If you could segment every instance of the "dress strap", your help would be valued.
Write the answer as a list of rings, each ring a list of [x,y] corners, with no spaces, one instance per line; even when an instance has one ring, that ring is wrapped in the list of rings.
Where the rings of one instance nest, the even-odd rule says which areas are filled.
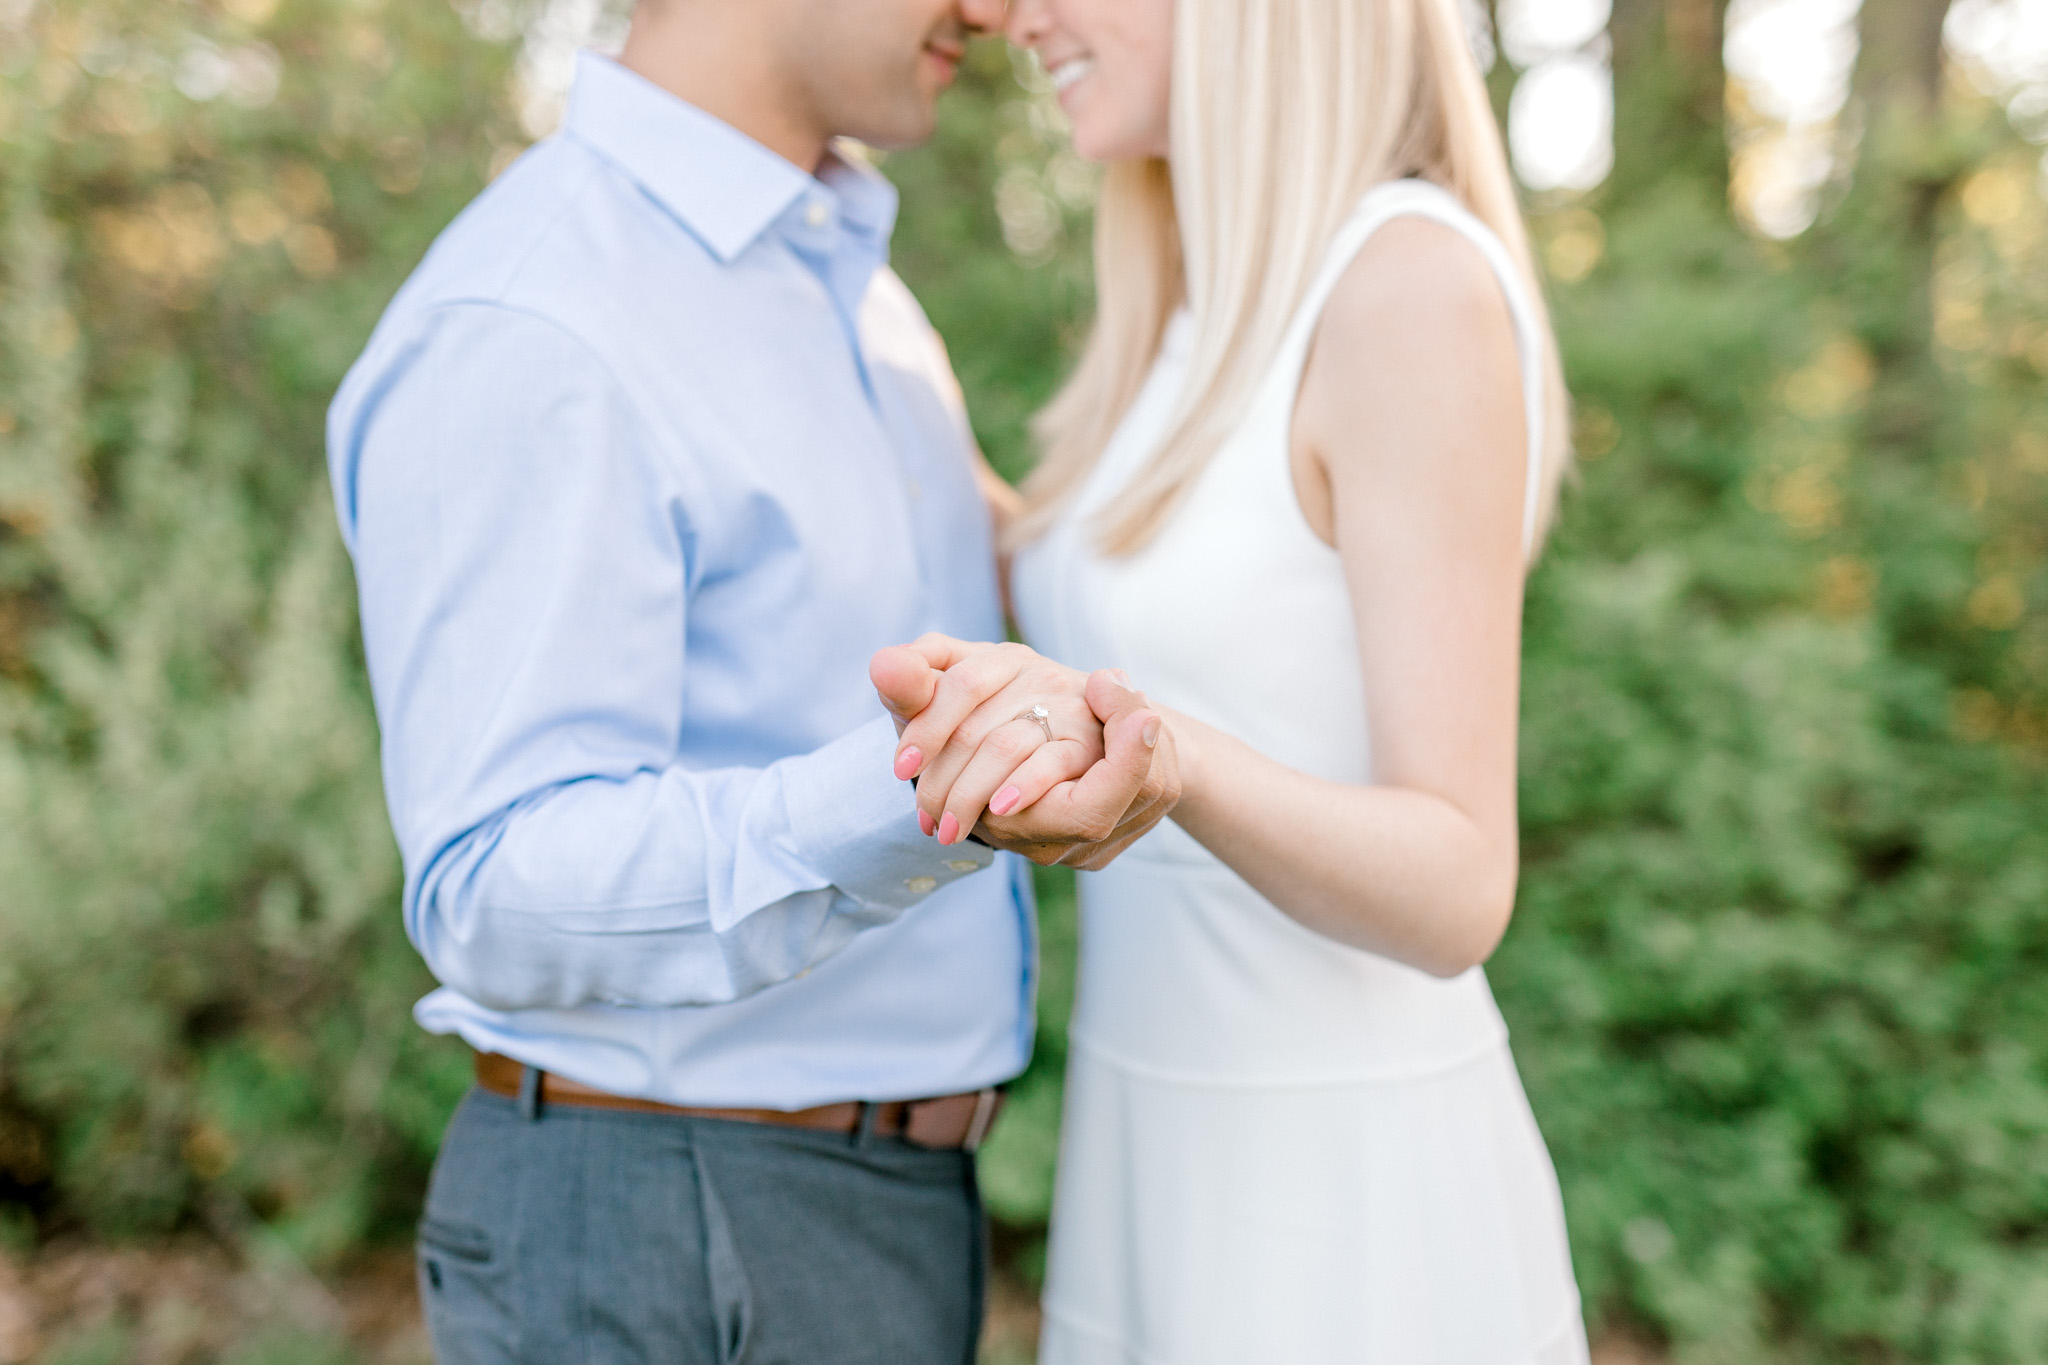
[[[1400,216],[1423,217],[1450,227],[1472,242],[1492,267],[1510,309],[1519,355],[1527,436],[1523,537],[1524,553],[1533,545],[1540,506],[1544,426],[1543,335],[1525,282],[1498,236],[1441,186],[1414,178],[1382,183],[1368,191],[1336,235],[1282,343],[1269,382],[1283,384],[1290,395],[1298,393],[1310,345],[1328,300],[1353,260],[1380,227]]]

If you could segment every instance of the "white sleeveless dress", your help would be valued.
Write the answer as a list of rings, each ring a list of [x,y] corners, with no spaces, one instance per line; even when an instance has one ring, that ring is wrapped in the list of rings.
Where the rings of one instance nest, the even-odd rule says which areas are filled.
[[[1503,1023],[1480,969],[1447,981],[1317,935],[1282,913],[1170,821],[1081,884],[1081,963],[1044,1307],[1041,1365],[1584,1365],[1587,1352],[1556,1178],[1512,1064]],[[1342,231],[1246,417],[1160,535],[1134,558],[1101,557],[1082,525],[1152,455],[1183,378],[1190,321],[1175,319],[1144,390],[1064,520],[1016,559],[1013,583],[1018,616],[1035,648],[1079,668],[1121,667],[1155,700],[1212,724],[1295,769],[1342,782],[1372,781],[1356,635],[1340,559],[1306,524],[1291,483],[1288,435],[1305,356],[1325,300],[1370,233],[1393,217],[1413,213],[1451,226],[1478,244],[1502,280],[1522,346],[1533,486],[1542,412],[1536,318],[1501,243],[1441,188],[1403,180],[1376,187]]]

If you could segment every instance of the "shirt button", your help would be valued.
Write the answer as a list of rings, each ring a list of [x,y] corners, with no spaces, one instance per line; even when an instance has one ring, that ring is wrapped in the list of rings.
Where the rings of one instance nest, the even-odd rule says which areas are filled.
[[[963,859],[950,861],[947,865],[952,871],[959,873],[966,873],[979,870],[980,864],[972,860]]]
[[[821,200],[813,200],[807,205],[804,216],[806,223],[814,229],[823,229],[830,220],[831,214],[829,206]]]
[[[904,884],[907,890],[916,895],[928,894],[937,888],[938,882],[936,878],[928,876],[918,876],[906,880]]]

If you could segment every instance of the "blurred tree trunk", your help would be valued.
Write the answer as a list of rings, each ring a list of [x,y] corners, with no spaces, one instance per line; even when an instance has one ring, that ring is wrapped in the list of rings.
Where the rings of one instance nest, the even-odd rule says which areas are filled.
[[[1860,22],[1860,49],[1854,77],[1854,91],[1866,106],[1924,120],[1936,112],[1940,102],[1943,69],[1941,36],[1950,0],[1863,0]]]
[[[1985,533],[1984,519],[1952,496],[1953,474],[1969,456],[1972,402],[1968,381],[1951,375],[1938,360],[1936,269],[1943,201],[1981,153],[1944,100],[1942,29],[1950,0],[1864,0],[1843,157],[1853,159],[1847,196],[1813,235],[1814,263],[1845,310],[1848,327],[1873,360],[1873,378],[1857,439],[1859,470],[1847,484],[1861,551],[1884,565],[1878,596],[1879,617],[1902,657],[1914,657],[1953,679],[1981,672],[1991,638],[1971,627],[1961,607]]]
[[[1932,288],[1937,206],[1965,163],[1942,132],[1943,27],[1950,0],[1865,0],[1859,22],[1860,48],[1852,86],[1856,113],[1860,118],[1860,145],[1845,152],[1856,159],[1854,182],[1840,214],[1839,235],[1854,241],[1854,250],[1843,263],[1848,269],[1849,298],[1859,301],[1858,329],[1879,365],[1869,436],[1876,448],[1923,448],[1930,437],[1939,378],[1933,363]]]
[[[1624,199],[1650,184],[1674,175],[1703,180],[1725,201],[1728,178],[1728,147],[1725,128],[1725,72],[1722,55],[1727,0],[1615,0],[1609,27],[1615,85],[1615,167],[1609,182],[1611,195]]]

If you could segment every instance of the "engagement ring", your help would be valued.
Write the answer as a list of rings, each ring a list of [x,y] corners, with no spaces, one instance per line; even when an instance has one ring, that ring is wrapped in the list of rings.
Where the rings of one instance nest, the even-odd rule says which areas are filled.
[[[1019,720],[1030,720],[1036,723],[1044,733],[1046,740],[1050,743],[1054,738],[1050,722],[1050,711],[1042,705],[1035,705],[1012,719]]]

